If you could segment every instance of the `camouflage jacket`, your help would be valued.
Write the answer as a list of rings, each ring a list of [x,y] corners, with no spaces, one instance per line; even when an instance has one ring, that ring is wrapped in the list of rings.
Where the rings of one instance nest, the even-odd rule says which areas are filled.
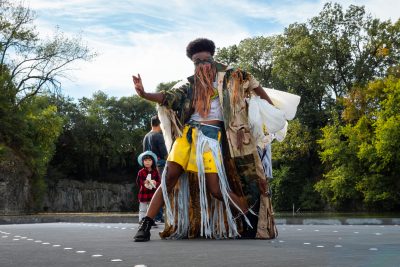
[[[259,82],[249,73],[242,70],[228,67],[217,62],[217,79],[219,100],[221,104],[223,114],[225,130],[229,146],[230,156],[237,157],[252,154],[256,148],[251,136],[248,121],[248,107],[245,99],[249,97],[253,89],[259,87]],[[179,87],[164,91],[164,100],[162,105],[175,111],[176,115],[182,126],[187,123],[194,111],[192,103],[193,99],[194,76],[187,78],[187,82]],[[235,88],[234,84],[236,81],[239,85],[234,93]],[[233,101],[233,95],[236,95],[236,99]]]

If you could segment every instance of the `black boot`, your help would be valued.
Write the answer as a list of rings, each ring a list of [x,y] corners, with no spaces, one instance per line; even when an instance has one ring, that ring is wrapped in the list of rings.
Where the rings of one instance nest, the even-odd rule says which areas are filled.
[[[242,233],[240,238],[243,239],[255,239],[257,232],[258,217],[255,215],[249,212],[246,215],[250,222],[252,227],[249,226],[242,215],[241,219],[242,217],[242,222],[244,229],[244,230]]]
[[[150,230],[154,223],[154,220],[149,217],[145,216],[141,221],[139,225],[138,231],[134,237],[134,241],[137,242],[142,242],[149,241],[151,235]]]

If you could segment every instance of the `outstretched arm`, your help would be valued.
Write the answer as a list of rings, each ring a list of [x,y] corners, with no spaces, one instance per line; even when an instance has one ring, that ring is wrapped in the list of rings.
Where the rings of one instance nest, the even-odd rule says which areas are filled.
[[[136,76],[132,75],[134,86],[136,91],[139,96],[145,99],[154,102],[156,102],[161,105],[164,99],[164,94],[162,93],[149,93],[145,92],[140,75],[139,73],[138,76]]]
[[[259,97],[260,95],[260,98],[265,100],[272,105],[273,105],[273,103],[271,99],[270,99],[268,95],[265,91],[261,86],[258,86],[258,87],[254,89],[254,91]]]

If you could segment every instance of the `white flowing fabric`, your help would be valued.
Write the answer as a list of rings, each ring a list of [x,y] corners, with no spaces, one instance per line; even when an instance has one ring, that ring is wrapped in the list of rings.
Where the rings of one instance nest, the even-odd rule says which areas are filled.
[[[274,105],[273,106],[256,95],[252,95],[249,101],[249,123],[251,130],[251,132],[257,143],[262,147],[271,142],[275,138],[281,143],[286,136],[288,124],[287,121],[293,119],[297,111],[297,108],[300,101],[300,96],[285,92],[269,88],[264,88]],[[272,139],[270,134],[272,134]]]
[[[256,95],[253,95],[249,101],[249,122],[251,127],[254,126],[254,130],[263,132],[263,126],[265,126],[268,133],[274,133],[282,129],[285,125],[286,120],[284,112],[278,109]]]
[[[161,105],[157,104],[156,107],[158,114],[159,119],[161,123],[160,126],[162,130],[163,133],[166,146],[168,152],[171,152],[170,151],[172,147],[174,137],[172,133],[172,131],[173,127],[175,131],[180,135],[182,134],[178,126],[177,128],[177,123],[176,118],[173,111],[168,109],[164,106],[159,106]],[[183,85],[187,83],[186,80],[187,79],[183,79],[179,81],[171,88],[173,89],[178,88]]]
[[[284,127],[284,128],[274,134],[274,136],[273,136],[277,141],[282,142],[286,136],[287,132],[288,124],[287,120]]]
[[[300,100],[300,96],[286,92],[269,88],[262,88],[265,90],[272,101],[275,107],[276,107],[285,113],[286,120],[292,120],[295,116]]]
[[[160,124],[163,134],[166,147],[168,152],[170,152],[173,142],[172,129],[171,121],[172,116],[169,114],[172,112],[165,107],[157,104],[156,109],[157,107],[158,117],[161,123]]]

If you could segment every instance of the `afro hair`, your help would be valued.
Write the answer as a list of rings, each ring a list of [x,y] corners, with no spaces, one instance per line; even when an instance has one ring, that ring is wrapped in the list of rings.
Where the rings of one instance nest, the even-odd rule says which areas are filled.
[[[192,41],[187,45],[186,50],[186,55],[191,59],[194,54],[201,52],[211,52],[209,53],[213,56],[215,52],[215,45],[213,41],[205,38],[199,38]]]

